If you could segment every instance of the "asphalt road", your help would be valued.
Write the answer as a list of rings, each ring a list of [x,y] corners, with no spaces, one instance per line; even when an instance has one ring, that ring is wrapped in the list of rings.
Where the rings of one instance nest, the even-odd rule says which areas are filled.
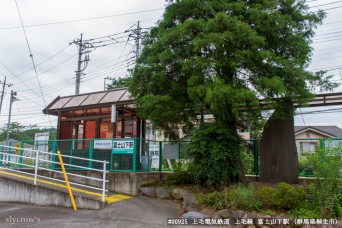
[[[31,205],[11,203],[0,203],[0,228],[15,227],[37,227],[52,228],[56,227],[61,228],[66,227],[85,228],[89,227],[94,228],[98,227],[125,228],[152,228],[167,227],[167,218],[179,218],[179,205],[173,201],[142,197],[137,197],[130,199],[117,202],[109,205],[103,210],[82,210],[74,211],[70,208],[47,207]]]

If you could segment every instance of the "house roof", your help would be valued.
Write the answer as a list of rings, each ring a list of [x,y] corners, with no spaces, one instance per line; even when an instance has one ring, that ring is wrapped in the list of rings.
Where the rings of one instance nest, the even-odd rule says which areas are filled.
[[[320,133],[331,137],[342,138],[342,129],[336,126],[296,126],[294,127],[295,133],[296,135],[309,130],[315,131]]]
[[[131,98],[131,94],[129,93],[128,88],[120,88],[116,89],[96,92],[80,94],[78,95],[72,95],[61,97],[59,96],[48,105],[43,111],[44,114],[48,114],[57,115],[57,111],[66,110],[70,110],[82,108],[95,107],[93,106],[100,107],[107,106],[113,104],[133,104],[133,98]]]

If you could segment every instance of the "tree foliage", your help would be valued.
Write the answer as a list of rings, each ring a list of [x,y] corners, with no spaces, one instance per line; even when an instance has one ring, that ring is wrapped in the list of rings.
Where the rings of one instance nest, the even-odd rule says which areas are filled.
[[[211,113],[218,124],[237,136],[237,121],[251,121],[260,118],[260,111],[264,106],[258,99],[266,101],[269,108],[277,110],[272,118],[272,122],[276,123],[278,119],[286,119],[288,124],[293,120],[294,104],[306,104],[313,96],[317,89],[326,90],[332,89],[336,84],[329,82],[330,76],[325,77],[323,72],[312,73],[307,70],[312,50],[310,46],[315,29],[322,21],[325,15],[322,11],[310,12],[305,0],[185,0],[169,0],[163,18],[150,32],[143,43],[144,47],[133,73],[129,88],[140,108],[139,115],[152,121],[155,126],[163,130],[171,137],[176,137],[180,125],[189,130],[198,120],[198,114]],[[296,158],[292,152],[282,162],[296,166]],[[295,142],[293,137],[283,137],[278,146]],[[291,133],[294,129],[286,128]],[[267,165],[262,168],[267,172]],[[276,133],[270,136],[276,138]],[[272,142],[278,142],[271,138]]]
[[[43,129],[39,128],[35,125],[33,125],[26,127],[21,124],[17,122],[12,122],[10,125],[9,138],[21,141],[30,140],[34,140],[35,134],[36,133],[50,132],[50,140],[56,139],[56,130],[55,128]],[[0,129],[0,141],[2,141],[6,140],[7,134],[7,125],[1,128]]]
[[[140,106],[140,115],[151,120],[154,124],[173,136],[177,136],[173,132],[179,125],[191,127],[197,119],[197,115],[204,112],[212,113],[216,120],[233,129],[238,119],[247,119],[258,117],[260,107],[258,99],[264,98],[275,108],[283,103],[279,99],[287,98],[298,103],[304,103],[311,99],[313,90],[319,85],[323,89],[330,89],[332,84],[328,82],[328,78],[324,78],[322,72],[312,73],[307,71],[306,67],[310,59],[311,49],[309,45],[314,34],[313,30],[321,21],[324,16],[323,12],[309,13],[305,1],[285,0],[222,1],[216,0],[201,0],[197,1],[185,0],[175,0],[168,3],[163,19],[153,28],[145,39],[143,51],[133,72],[133,77],[129,87],[131,92]]]
[[[130,77],[118,77],[113,79],[111,84],[109,85],[107,85],[107,89],[111,89],[120,88],[126,87],[128,86],[128,82],[130,79]]]

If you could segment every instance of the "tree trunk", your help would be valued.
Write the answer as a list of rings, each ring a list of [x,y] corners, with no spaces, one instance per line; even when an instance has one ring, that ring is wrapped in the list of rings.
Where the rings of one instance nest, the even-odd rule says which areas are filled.
[[[240,182],[244,180],[244,168],[242,160],[241,153],[240,155],[237,159],[238,168],[238,172],[234,179],[232,182],[236,183]],[[240,138],[239,134],[237,132],[237,127],[236,120],[232,121],[227,125],[227,126],[233,134],[235,134],[237,138]],[[241,142],[239,142],[237,146],[236,144],[236,147],[240,147],[241,146]],[[241,149],[240,151],[242,151]]]
[[[298,158],[295,140],[294,128],[293,107],[292,102],[286,102],[285,106],[276,109],[265,125],[260,145],[260,181],[270,183],[285,182],[291,184],[297,183],[298,179]]]

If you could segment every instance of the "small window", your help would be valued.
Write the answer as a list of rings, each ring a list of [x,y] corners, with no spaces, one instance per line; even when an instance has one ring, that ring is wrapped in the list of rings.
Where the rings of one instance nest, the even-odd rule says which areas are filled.
[[[84,117],[85,112],[83,111],[85,110],[75,110],[74,113],[74,117]]]
[[[101,109],[101,113],[102,115],[111,114],[111,107],[102,107]]]
[[[314,152],[317,145],[317,142],[300,142],[300,151],[302,154],[305,153],[312,153]]]
[[[100,138],[113,138],[113,124],[111,123],[111,119],[109,118],[103,118],[102,120],[101,118],[100,131]]]
[[[65,111],[67,112],[62,112],[61,114],[61,118],[62,120],[70,118],[74,117],[73,116],[73,112],[71,111]]]
[[[90,108],[92,109],[87,109],[87,110],[86,113],[87,111],[87,116],[96,116],[100,115],[100,109],[98,108]]]

